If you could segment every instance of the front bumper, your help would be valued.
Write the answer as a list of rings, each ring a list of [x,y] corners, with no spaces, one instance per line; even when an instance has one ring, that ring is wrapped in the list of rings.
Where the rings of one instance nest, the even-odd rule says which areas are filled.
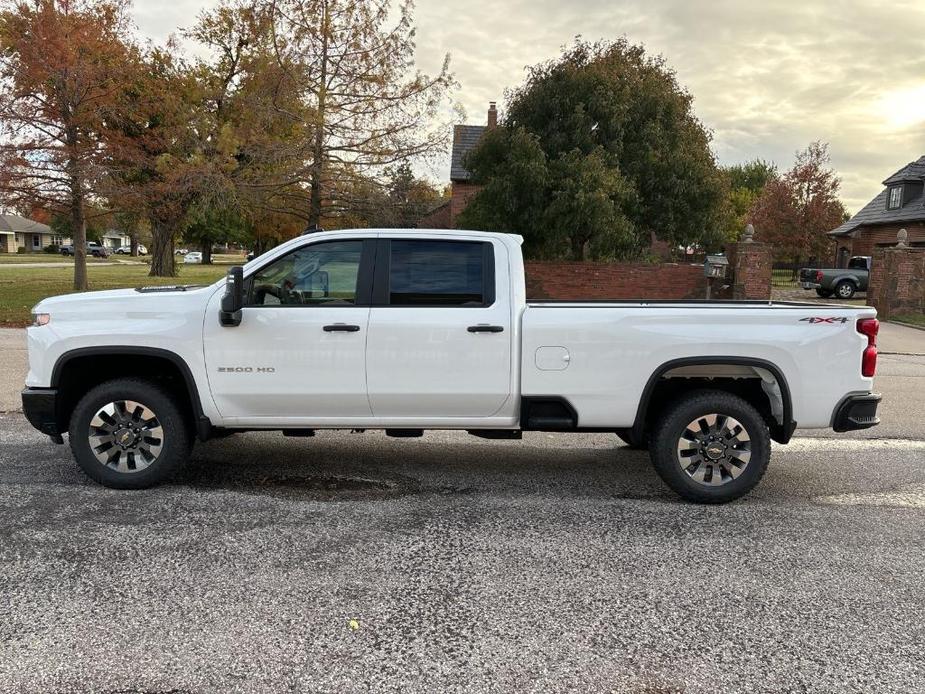
[[[834,412],[832,427],[836,432],[843,432],[870,428],[880,423],[880,419],[877,415],[877,408],[882,398],[880,394],[849,395],[842,400]]]
[[[42,433],[52,436],[57,436],[62,433],[59,429],[57,416],[58,402],[58,393],[56,389],[48,388],[25,388],[22,393],[23,412],[30,424]]]

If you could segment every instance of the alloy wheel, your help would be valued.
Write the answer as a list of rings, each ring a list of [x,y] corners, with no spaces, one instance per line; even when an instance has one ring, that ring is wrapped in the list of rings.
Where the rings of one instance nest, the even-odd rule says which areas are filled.
[[[751,443],[749,435],[742,424],[733,417],[717,413],[702,415],[689,423],[679,438],[677,446],[677,461],[684,471],[693,481],[706,486],[719,486],[730,483],[740,476],[747,466],[751,457]]]
[[[91,450],[99,462],[108,467],[122,473],[133,473],[142,471],[156,461],[162,450],[164,443],[164,431],[154,412],[142,403],[129,400],[118,400],[102,406],[90,421],[88,436]]]

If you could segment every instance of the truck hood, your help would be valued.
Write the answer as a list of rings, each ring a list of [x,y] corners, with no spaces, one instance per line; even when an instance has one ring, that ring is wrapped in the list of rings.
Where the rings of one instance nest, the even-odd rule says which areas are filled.
[[[149,287],[134,289],[121,289],[85,292],[55,296],[44,299],[35,306],[34,312],[51,314],[53,321],[60,318],[92,315],[96,318],[107,316],[111,317],[149,313],[161,314],[166,311],[182,311],[204,305],[219,286],[218,285],[194,286]]]

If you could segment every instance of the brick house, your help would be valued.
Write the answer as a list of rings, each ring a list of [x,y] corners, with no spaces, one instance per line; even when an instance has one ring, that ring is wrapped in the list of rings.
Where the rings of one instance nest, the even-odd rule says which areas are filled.
[[[827,234],[836,242],[835,259],[836,267],[845,267],[849,258],[856,255],[872,256],[876,248],[895,246],[899,229],[905,228],[908,233],[908,244],[913,247],[925,247],[925,165],[925,155],[917,160],[908,164],[887,179],[883,181],[884,188],[879,194],[848,221]]]
[[[483,126],[479,125],[458,125],[454,126],[450,173],[451,185],[451,194],[449,214],[449,228],[455,228],[458,217],[468,204],[471,199],[481,187],[471,182],[471,174],[463,165],[464,156],[474,148],[486,130],[496,127],[497,123],[497,111],[495,102],[490,102],[487,114],[487,124]]]

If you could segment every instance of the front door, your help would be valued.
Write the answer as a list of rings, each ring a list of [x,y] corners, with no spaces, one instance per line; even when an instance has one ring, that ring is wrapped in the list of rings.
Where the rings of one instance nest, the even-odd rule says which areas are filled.
[[[41,236],[37,234],[32,234],[32,251],[38,251],[42,249],[41,242]]]
[[[257,270],[245,282],[246,301],[240,326],[220,327],[216,316],[206,319],[205,352],[211,390],[217,408],[223,417],[287,419],[314,418],[319,420],[371,416],[366,389],[365,356],[369,310],[365,277],[370,281],[375,241],[355,239],[351,240],[322,240],[295,250]]]
[[[507,402],[511,393],[512,322],[506,249],[497,242],[404,237],[380,240],[376,260],[376,275],[367,346],[367,374],[370,405],[376,418],[486,418],[496,414]]]

